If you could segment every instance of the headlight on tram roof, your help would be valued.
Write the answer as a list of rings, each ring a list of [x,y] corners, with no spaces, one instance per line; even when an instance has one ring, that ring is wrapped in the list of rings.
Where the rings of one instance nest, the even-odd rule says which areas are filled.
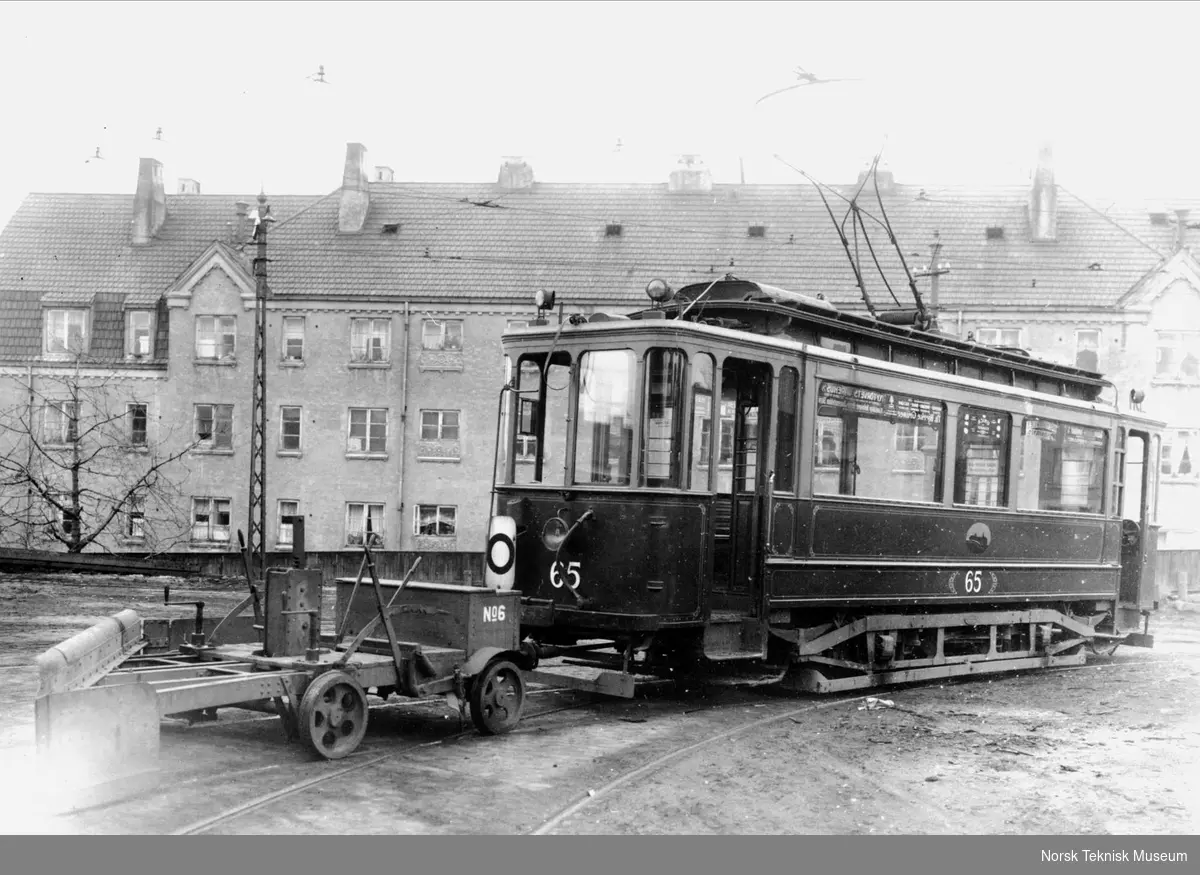
[[[645,291],[650,300],[658,305],[664,304],[672,299],[674,295],[674,291],[668,283],[664,280],[655,278],[647,284]]]

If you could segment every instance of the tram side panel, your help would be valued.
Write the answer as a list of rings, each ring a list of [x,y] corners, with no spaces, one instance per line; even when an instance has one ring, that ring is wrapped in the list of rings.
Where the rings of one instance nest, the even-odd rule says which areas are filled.
[[[768,563],[772,604],[857,603],[907,604],[984,603],[1114,600],[1119,582],[1119,522],[1106,519],[1062,519],[975,510],[864,505],[856,503],[796,500],[793,511],[774,515],[791,523],[792,532],[781,532],[776,524],[774,539],[794,545],[784,556],[777,553]]]

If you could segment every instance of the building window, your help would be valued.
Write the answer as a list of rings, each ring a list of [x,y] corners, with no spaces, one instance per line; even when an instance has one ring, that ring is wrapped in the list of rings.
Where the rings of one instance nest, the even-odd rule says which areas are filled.
[[[1098,372],[1099,366],[1100,331],[1095,329],[1081,329],[1076,332],[1076,357],[1075,361],[1076,367],[1093,372]]]
[[[44,350],[47,355],[83,354],[89,350],[88,311],[81,309],[57,309],[45,311],[45,327]]]
[[[1156,377],[1160,379],[1195,382],[1200,380],[1200,332],[1193,331],[1183,332],[1160,332],[1157,337],[1156,362]]]
[[[414,510],[414,534],[420,536],[452,537],[456,535],[456,518],[457,510],[456,506],[432,505],[417,505]]]
[[[60,493],[55,496],[58,503],[55,515],[60,533],[67,538],[74,538],[79,531],[80,519],[79,512],[74,509],[74,503],[71,495],[66,493]]]
[[[294,500],[279,500],[278,505],[278,513],[279,519],[278,528],[277,545],[291,547],[294,542],[294,527],[290,518],[299,515],[299,502]]]
[[[72,401],[62,401],[60,402],[48,402],[45,408],[44,431],[44,439],[47,445],[64,446],[74,443],[78,438],[78,402]]]
[[[192,540],[200,542],[225,543],[230,540],[230,500],[223,498],[199,497],[193,499],[192,522]]]
[[[233,405],[221,404],[197,404],[195,408],[196,429],[195,437],[202,449],[232,449],[232,427]]]
[[[126,539],[140,541],[145,539],[145,523],[144,504],[142,498],[136,494],[130,496],[125,515],[124,535]]]
[[[301,451],[301,408],[296,406],[281,407],[280,428],[280,450],[296,452]]]
[[[349,412],[349,429],[347,451],[351,453],[364,453],[381,454],[386,451],[387,419],[387,408],[351,408]]]
[[[459,410],[422,410],[421,415],[422,440],[457,440],[459,436]]]
[[[1021,348],[1021,336],[1022,330],[1018,328],[978,328],[975,333],[975,342],[982,344],[998,347],[1006,347]]]
[[[350,503],[347,505],[346,526],[346,544],[350,546],[382,546],[384,542],[384,504]]]
[[[1003,507],[1007,505],[1007,465],[1011,428],[1011,417],[1005,413],[965,407],[960,409],[958,438],[955,464],[954,503],[992,507]]]
[[[351,358],[353,362],[370,362],[381,363],[389,361],[390,353],[390,319],[363,319],[351,319]]]
[[[1176,430],[1164,432],[1162,440],[1160,468],[1162,476],[1183,479],[1196,479],[1200,474],[1200,469],[1195,458],[1196,448],[1191,447],[1190,440],[1200,435],[1200,430]]]
[[[463,342],[463,324],[461,320],[424,320],[422,334],[422,349],[433,350],[461,351]]]
[[[153,350],[154,312],[149,310],[131,310],[126,312],[126,354],[138,358],[152,356]]]
[[[198,360],[231,360],[235,357],[236,316],[197,316],[195,326],[195,355]]]
[[[299,362],[303,360],[304,354],[304,337],[305,321],[303,316],[284,316],[283,321],[282,334],[283,360],[288,361]]]
[[[128,442],[130,446],[143,447],[147,445],[147,405],[143,403],[127,403],[128,433]]]

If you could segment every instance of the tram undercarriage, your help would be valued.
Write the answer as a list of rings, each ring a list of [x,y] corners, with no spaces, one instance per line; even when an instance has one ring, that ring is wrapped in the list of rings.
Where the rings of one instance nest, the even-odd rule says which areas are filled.
[[[1115,634],[1107,622],[1111,615],[1106,609],[1090,615],[1073,614],[1066,606],[1019,609],[970,610],[929,613],[872,614],[853,618],[838,617],[820,625],[794,628],[772,626],[769,632],[787,654],[792,667],[783,681],[785,687],[813,692],[830,692],[956,676],[1084,664],[1088,651],[1110,653],[1121,643],[1149,646],[1153,637],[1141,633]]]
[[[1121,645],[1153,647],[1153,636],[1144,632],[1116,632],[1111,611],[1099,608],[1092,614],[1080,614],[1067,604],[1026,608],[991,607],[982,609],[854,615],[840,611],[815,624],[810,611],[786,611],[774,611],[764,652],[750,659],[744,651],[738,659],[703,657],[705,629],[677,629],[612,641],[613,653],[590,652],[579,661],[632,673],[665,675],[680,679],[689,674],[708,682],[733,685],[778,683],[784,689],[815,693],[827,693],[955,677],[1085,664],[1089,653],[1109,656]]]

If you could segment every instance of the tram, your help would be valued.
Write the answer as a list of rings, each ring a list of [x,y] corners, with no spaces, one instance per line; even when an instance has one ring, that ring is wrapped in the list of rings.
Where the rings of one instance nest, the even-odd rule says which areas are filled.
[[[649,307],[628,314],[555,312],[553,294],[539,293],[537,321],[502,338],[510,378],[502,391],[487,557],[488,584],[520,590],[521,635],[533,668],[539,652],[606,651],[629,673],[717,672],[821,693],[959,675],[1083,663],[1090,652],[1153,644],[1156,474],[1162,424],[1142,415],[1098,374],[949,336],[909,310],[870,315],[841,311],[823,299],[729,276],[675,290],[660,279],[648,284]]]

